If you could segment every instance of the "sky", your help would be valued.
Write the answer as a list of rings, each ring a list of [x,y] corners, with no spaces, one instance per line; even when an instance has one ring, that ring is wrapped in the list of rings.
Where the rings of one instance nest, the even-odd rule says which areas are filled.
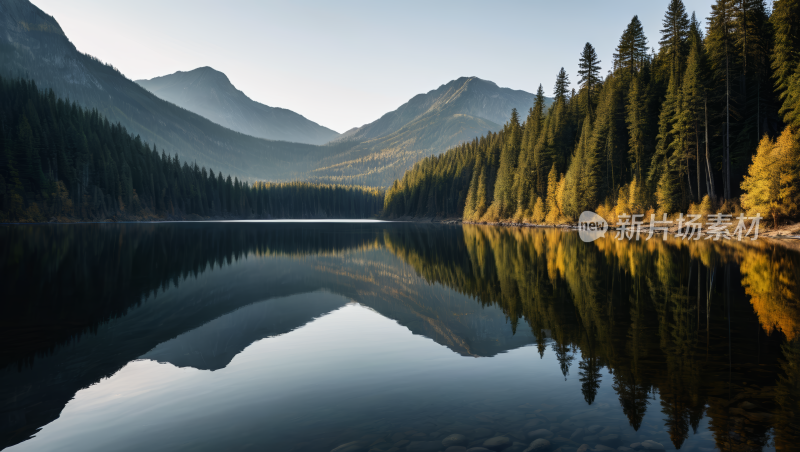
[[[270,106],[290,109],[340,133],[373,121],[416,96],[462,76],[476,76],[504,87],[534,92],[541,83],[547,96],[551,95],[558,70],[563,66],[576,85],[579,55],[586,42],[592,42],[601,61],[602,75],[611,67],[615,46],[634,14],[639,16],[651,47],[657,48],[668,0],[617,0],[606,2],[591,0],[532,0],[515,2],[437,1],[295,1],[278,2],[259,0],[30,0],[41,9],[55,18],[78,49],[116,67],[132,81],[208,66],[225,73],[234,85],[254,100]],[[689,16],[693,10],[704,25],[714,0],[684,0]]]

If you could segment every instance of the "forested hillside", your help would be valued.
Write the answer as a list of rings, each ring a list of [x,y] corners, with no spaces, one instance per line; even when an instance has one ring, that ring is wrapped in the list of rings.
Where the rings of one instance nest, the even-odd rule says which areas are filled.
[[[178,159],[128,133],[122,125],[111,123],[96,111],[88,111],[57,97],[52,90],[41,92],[33,82],[23,80],[11,81],[0,78],[0,222],[16,221],[78,220],[199,219],[205,217],[240,218],[368,218],[379,214],[383,201],[382,190],[303,183],[248,183]]]
[[[202,67],[186,72],[182,71],[148,80],[139,80],[135,82],[160,98],[193,112],[229,129],[258,138],[321,145],[336,139],[339,134],[310,120],[295,112],[287,109],[271,107],[254,101],[241,91],[237,90],[225,74],[210,67]]]
[[[216,124],[202,117],[159,98],[127,78],[115,68],[77,50],[54,19],[26,0],[3,0],[0,4],[0,76],[13,79],[18,78],[33,79],[41,89],[53,89],[58,97],[67,98],[88,109],[94,109],[114,123],[120,122],[132,133],[151,143],[156,143],[169,154],[179,154],[182,159],[229,173],[242,179],[284,181],[300,178],[300,174],[313,169],[326,149],[311,145],[266,140],[242,134]]]
[[[641,22],[635,15],[622,33],[607,76],[601,77],[601,62],[590,42],[580,52],[579,91],[569,90],[569,76],[562,68],[555,81],[553,106],[546,107],[541,86],[534,104],[523,119],[515,112],[499,133],[491,133],[418,163],[388,190],[384,212],[388,216],[435,216],[462,217],[467,221],[553,223],[574,220],[583,210],[596,210],[607,219],[622,213],[709,211],[720,208],[733,210],[739,196],[744,210],[764,216],[798,216],[800,177],[800,0],[777,0],[770,12],[764,0],[742,1],[716,0],[704,27],[693,12],[690,17],[681,0],[671,0],[665,13],[658,52],[650,52]]]
[[[524,91],[498,87],[495,83],[474,77],[461,77],[426,93],[415,96],[396,110],[388,113],[371,123],[345,133],[337,140],[329,144],[317,168],[305,175],[308,180],[330,183],[340,183],[387,187],[421,159],[431,155],[438,155],[451,146],[468,141],[488,131],[499,131],[513,109],[529,108],[535,96]],[[545,97],[548,106],[553,100]]]

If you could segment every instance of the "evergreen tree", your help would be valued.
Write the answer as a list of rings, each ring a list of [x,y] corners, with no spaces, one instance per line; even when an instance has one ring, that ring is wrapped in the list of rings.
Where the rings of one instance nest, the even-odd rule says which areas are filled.
[[[670,77],[675,77],[679,82],[683,71],[683,60],[687,52],[687,41],[689,33],[690,22],[682,0],[671,0],[662,23],[664,28],[661,31],[662,37],[659,43],[662,47],[661,50],[670,62]]]
[[[647,40],[640,21],[635,14],[621,37],[614,56],[614,66],[615,70],[621,70],[623,74],[627,74],[628,80],[633,79],[637,73],[641,70],[647,58]]]
[[[549,223],[555,223],[560,214],[558,195],[558,174],[555,163],[553,164],[548,175],[548,177],[546,207],[546,221]]]
[[[681,156],[675,152],[679,143],[676,136],[676,130],[673,126],[675,121],[680,115],[680,89],[678,84],[677,77],[671,77],[668,91],[659,116],[659,125],[656,149],[650,164],[650,170],[648,175],[649,191],[658,194],[659,207],[670,214],[679,207],[675,198],[678,188],[677,177]]]
[[[579,373],[581,384],[581,390],[588,405],[591,405],[595,399],[601,382],[601,367],[599,364],[597,357],[591,356],[583,359],[579,364],[580,371]]]
[[[646,164],[646,154],[647,104],[645,100],[645,92],[639,77],[634,77],[631,86],[628,97],[626,121],[628,126],[629,140],[629,154],[632,165],[632,172],[640,181],[644,179],[644,167]]]
[[[506,126],[506,139],[500,157],[500,164],[495,182],[494,199],[490,209],[496,217],[492,220],[501,220],[506,219],[515,212],[513,210],[516,206],[514,199],[513,183],[521,141],[521,129],[518,116],[516,109],[513,109],[511,118],[509,122]]]
[[[729,200],[731,196],[731,179],[730,127],[732,106],[731,75],[733,71],[734,37],[734,0],[717,0],[712,7],[707,38],[707,46],[717,88],[717,99],[724,107],[724,126],[722,130],[722,149],[723,197]]]
[[[580,77],[579,85],[586,90],[586,107],[589,115],[593,115],[593,105],[594,89],[600,82],[599,73],[600,69],[599,65],[600,61],[597,57],[594,47],[587,41],[581,54],[578,73]]]
[[[702,48],[698,45],[692,45],[681,89],[681,102],[680,115],[676,122],[677,134],[680,138],[680,151],[686,156],[687,164],[689,159],[694,159],[696,164],[696,176],[697,202],[702,198],[701,178],[706,180],[706,187],[710,189],[707,177],[701,177],[706,173],[703,169],[700,152],[702,123],[703,119],[704,84],[702,66]],[[693,182],[689,181],[690,187]]]
[[[554,90],[554,98],[556,103],[560,101],[565,101],[569,92],[569,79],[567,74],[563,67],[559,71],[555,85]]]
[[[785,123],[791,126],[794,131],[800,130],[800,0],[775,0],[770,20],[775,31],[775,42],[772,54],[772,68],[774,72],[775,85],[779,93],[782,104],[780,112]]]

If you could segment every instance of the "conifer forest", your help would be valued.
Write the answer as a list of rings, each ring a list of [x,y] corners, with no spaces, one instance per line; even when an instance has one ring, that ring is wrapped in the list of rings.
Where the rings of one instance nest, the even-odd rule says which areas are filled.
[[[611,222],[621,213],[664,214],[744,211],[779,221],[800,216],[800,46],[800,0],[776,0],[770,10],[765,0],[718,0],[709,12],[688,12],[681,0],[670,0],[658,43],[648,43],[640,20],[636,15],[622,32],[612,61],[600,61],[591,42],[578,52],[580,70],[572,76],[580,88],[570,90],[570,76],[562,67],[553,87],[554,104],[545,108],[545,90],[540,84],[534,104],[527,113],[514,111],[502,131],[485,135],[419,162],[387,191],[384,214],[388,217],[444,217],[476,222],[557,224],[576,220],[581,211],[593,210]],[[697,15],[708,13],[706,22]]]
[[[171,156],[129,134],[122,125],[110,123],[95,111],[89,111],[55,96],[52,91],[42,92],[33,81],[0,79],[0,221],[42,222],[51,219],[114,220],[200,219],[205,218],[369,218],[379,214],[383,201],[383,191],[379,189],[298,182],[275,183],[242,181],[179,159],[177,155]]]

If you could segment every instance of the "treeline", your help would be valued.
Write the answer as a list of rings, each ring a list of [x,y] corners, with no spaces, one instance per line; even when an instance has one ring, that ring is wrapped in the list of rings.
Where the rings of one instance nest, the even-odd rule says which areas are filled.
[[[384,193],[377,189],[348,186],[320,185],[300,182],[284,183],[248,183],[178,159],[178,155],[170,156],[128,133],[122,125],[111,123],[95,111],[86,110],[55,96],[52,90],[42,93],[32,81],[0,79],[0,222],[34,222],[52,219],[104,220],[109,219],[137,220],[146,219],[259,218],[367,218],[377,215],[382,208]]]
[[[800,205],[800,144],[800,0],[777,0],[771,12],[763,0],[716,0],[705,29],[693,14],[689,17],[681,0],[671,0],[664,18],[659,52],[649,51],[641,23],[635,15],[621,36],[607,77],[600,77],[601,66],[593,46],[588,42],[580,54],[579,91],[569,90],[569,78],[563,67],[557,76],[554,92],[555,102],[546,109],[541,84],[534,104],[523,121],[516,111],[503,129],[454,148],[443,154],[420,161],[387,191],[384,214],[389,217],[412,216],[457,216],[469,221],[553,223],[576,219],[583,210],[595,210],[606,218],[623,213],[663,212],[669,214],[693,210],[735,209],[736,199],[744,193],[741,205],[753,214],[797,216]],[[762,162],[748,168],[762,138]]]

